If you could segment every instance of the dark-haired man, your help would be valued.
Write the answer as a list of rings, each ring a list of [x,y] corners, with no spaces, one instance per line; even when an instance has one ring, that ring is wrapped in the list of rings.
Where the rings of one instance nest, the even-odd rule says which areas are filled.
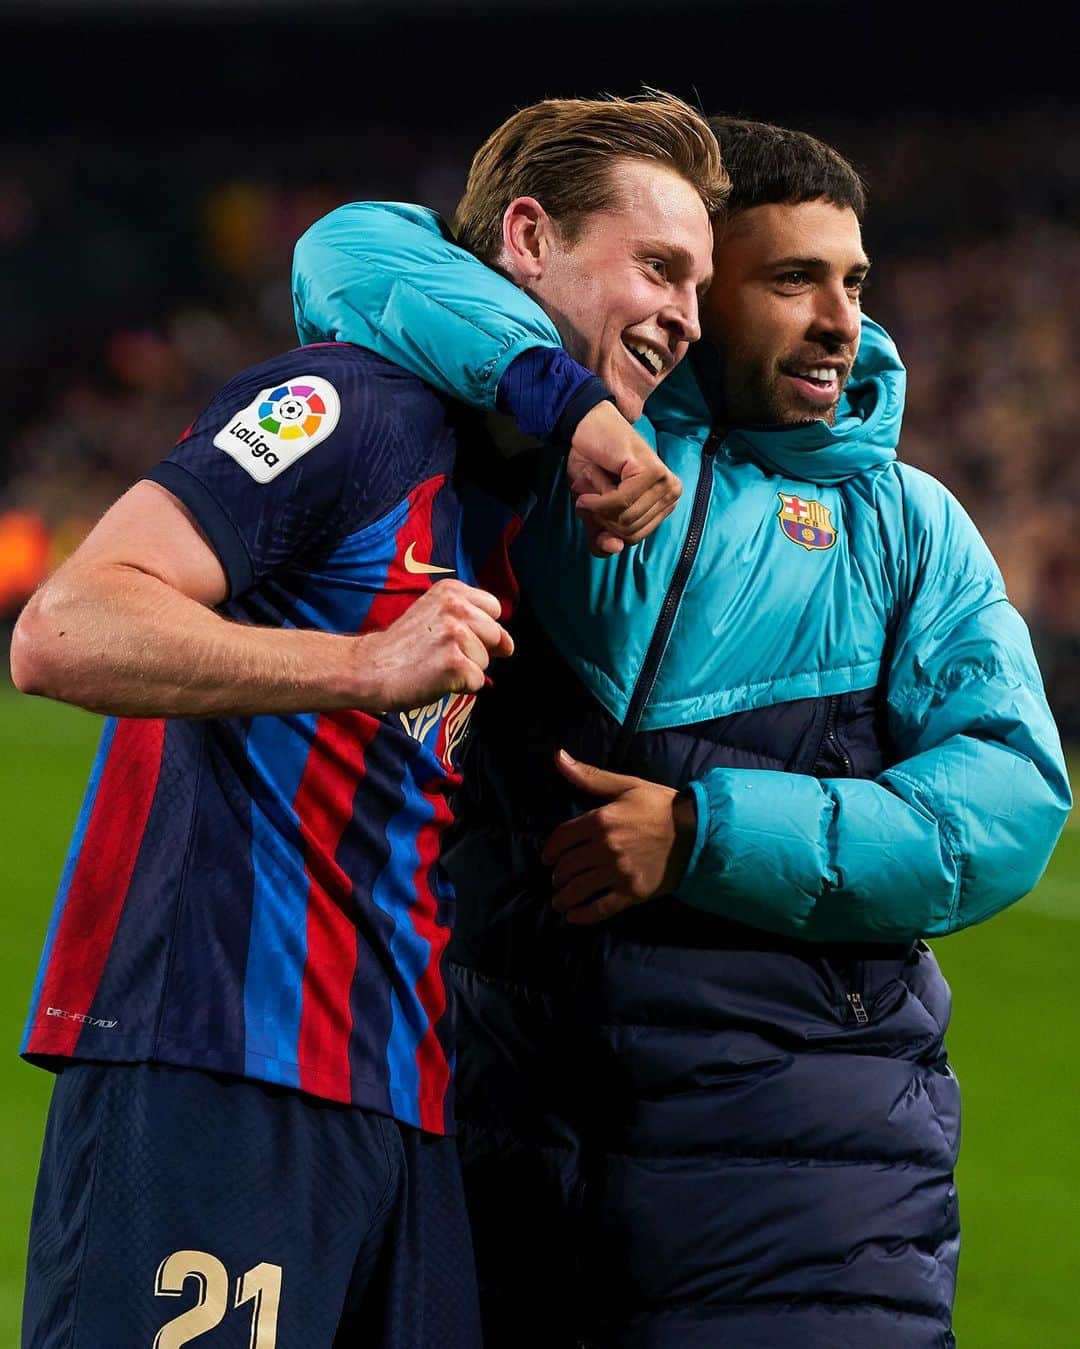
[[[1008,603],[996,568],[962,509],[935,481],[896,462],[905,373],[887,334],[861,314],[863,184],[847,162],[809,135],[726,118],[714,123],[733,186],[703,313],[704,340],[647,410],[660,454],[687,488],[676,514],[637,550],[599,562],[574,538],[567,482],[555,471],[514,553],[528,603],[514,628],[518,653],[477,722],[468,793],[449,863],[463,906],[456,942],[461,1138],[489,1349],[585,1344],[623,1349],[838,1349],[948,1346],[959,1234],[953,1175],[958,1139],[958,1092],[944,1052],[949,992],[923,940],[990,917],[1037,882],[1070,805],[1061,751],[1023,624]],[[348,315],[319,291],[318,225],[297,250],[306,324],[349,335]],[[342,269],[352,246],[352,305],[360,308],[394,256],[338,233]]]
[[[301,347],[239,374],[218,393],[163,462],[119,500],[24,610],[11,649],[18,686],[109,714],[50,926],[22,1052],[57,1073],[31,1227],[23,1348],[178,1349],[203,1337],[223,1347],[478,1349],[480,1338],[471,1249],[451,1128],[452,1041],[442,966],[455,906],[438,862],[464,729],[491,660],[512,650],[502,625],[517,591],[506,553],[526,503],[509,472],[476,482],[462,453],[484,437],[481,420],[399,366],[345,343]],[[499,260],[542,304],[525,300],[493,363],[508,407],[536,434],[570,446],[570,471],[590,478],[582,498],[595,522],[628,543],[652,530],[678,498],[673,476],[607,401],[632,418],[698,335],[698,298],[711,270],[711,215],[726,186],[715,141],[699,113],[670,95],[632,100],[556,100],[520,110],[487,143],[516,145],[521,172],[493,182],[486,202],[499,225]],[[579,309],[583,258],[605,260],[587,311]],[[457,350],[465,364],[491,355],[481,328]],[[571,183],[552,214],[542,205],[552,170]],[[598,417],[616,435],[613,446],[580,445]],[[583,366],[549,343],[550,314]]]

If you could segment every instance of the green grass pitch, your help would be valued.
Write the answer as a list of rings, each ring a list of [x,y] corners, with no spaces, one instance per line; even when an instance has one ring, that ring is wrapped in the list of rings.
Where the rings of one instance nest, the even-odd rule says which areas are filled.
[[[964,1235],[957,1308],[958,1343],[965,1349],[1059,1349],[1080,1344],[1074,1301],[1080,1261],[1080,1098],[1072,1037],[1078,1026],[1075,987],[1080,958],[1080,827],[1068,829],[1040,888],[1017,907],[985,926],[934,944],[955,993],[951,1055],[964,1089],[964,1138],[959,1184]],[[0,1213],[0,1346],[17,1344],[26,1232],[50,1078],[17,1059],[17,1046],[55,889],[98,732],[98,719],[69,709],[0,690],[0,752],[6,884],[0,953],[0,1002],[5,1030],[0,1066]]]

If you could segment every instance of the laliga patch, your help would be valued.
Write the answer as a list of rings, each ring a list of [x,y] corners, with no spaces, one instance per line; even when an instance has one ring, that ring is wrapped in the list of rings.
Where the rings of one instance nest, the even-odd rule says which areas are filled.
[[[832,521],[830,509],[818,501],[804,499],[794,495],[778,493],[781,505],[777,518],[784,535],[807,550],[822,550],[830,548],[836,543],[837,533]]]
[[[333,432],[339,420],[340,403],[336,388],[319,376],[303,376],[279,386],[262,391],[252,403],[231,418],[213,439],[213,444],[234,458],[257,482],[268,483]]]

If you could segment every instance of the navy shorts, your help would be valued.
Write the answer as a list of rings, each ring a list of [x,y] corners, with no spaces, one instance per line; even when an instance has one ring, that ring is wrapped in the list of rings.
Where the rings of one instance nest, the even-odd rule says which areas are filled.
[[[22,1338],[23,1349],[333,1349],[480,1349],[480,1336],[473,1259],[454,1140],[426,1134],[369,1111],[334,1104],[275,1086],[162,1065],[77,1063],[63,1068],[53,1091],[32,1220]]]

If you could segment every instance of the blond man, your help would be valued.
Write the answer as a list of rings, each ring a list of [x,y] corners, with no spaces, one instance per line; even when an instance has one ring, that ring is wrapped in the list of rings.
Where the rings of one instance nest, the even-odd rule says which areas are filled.
[[[299,348],[236,376],[214,398],[165,460],[121,498],[25,610],[12,643],[13,676],[23,690],[78,704],[108,717],[47,940],[22,1051],[57,1073],[32,1224],[23,1345],[176,1349],[208,1333],[219,1346],[392,1346],[397,1349],[475,1349],[480,1339],[471,1249],[452,1137],[451,1044],[442,971],[454,900],[438,862],[464,729],[491,659],[512,653],[503,623],[517,594],[506,551],[525,505],[513,476],[486,472],[475,481],[457,447],[484,444],[484,424],[403,369],[344,343]],[[565,446],[598,549],[614,550],[649,533],[676,504],[678,483],[625,423],[698,335],[697,298],[710,273],[710,217],[725,189],[716,143],[701,117],[677,100],[655,95],[638,101],[552,101],[518,113],[480,154],[511,137],[527,169],[489,203],[502,268],[540,301],[572,353],[537,354],[528,324],[503,353],[502,400],[527,431]]]

